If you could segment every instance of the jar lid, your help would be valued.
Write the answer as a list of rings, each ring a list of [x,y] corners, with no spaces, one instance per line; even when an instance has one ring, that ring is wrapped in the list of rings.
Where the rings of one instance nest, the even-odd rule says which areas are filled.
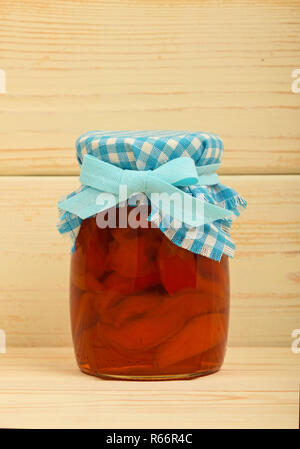
[[[199,173],[209,173],[209,167],[219,168],[224,149],[222,140],[216,134],[201,132],[173,131],[92,131],[81,135],[76,142],[77,159],[81,167],[85,155],[90,155],[100,160],[125,170],[154,170],[174,159],[185,157],[192,158]],[[219,261],[224,253],[232,258],[236,249],[229,232],[233,221],[229,217],[219,219],[196,227],[190,227],[183,223],[179,229],[168,222],[167,228],[164,214],[158,209],[152,206],[152,211],[148,219],[154,223],[173,243],[192,252]],[[235,190],[221,184],[217,178],[212,178],[210,174],[210,182],[206,182],[205,177],[200,176],[198,183],[178,188],[193,197],[231,212],[235,216],[240,215],[240,209],[246,207],[246,202]],[[59,232],[63,234],[70,233],[74,249],[81,222],[80,217],[66,210],[60,210],[60,219],[58,225]],[[83,191],[86,187],[84,186],[64,198],[70,199]]]
[[[80,166],[82,163],[84,154],[90,154],[97,157],[102,160],[118,166],[124,169],[141,170],[152,170],[166,162],[175,158],[182,157],[191,157],[194,161],[196,166],[200,166],[220,163],[224,151],[222,140],[216,135],[211,133],[179,131],[92,131],[84,134],[79,137],[76,142],[77,158]]]

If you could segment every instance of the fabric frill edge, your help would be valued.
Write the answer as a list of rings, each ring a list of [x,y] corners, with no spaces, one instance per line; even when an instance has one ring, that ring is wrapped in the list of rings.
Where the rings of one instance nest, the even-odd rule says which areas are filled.
[[[213,244],[207,243],[206,237],[195,239],[194,230],[193,235],[189,236],[189,231],[181,233],[181,232],[175,229],[167,229],[162,226],[162,220],[158,213],[156,213],[151,216],[151,221],[155,223],[156,225],[172,243],[179,247],[186,249],[196,254],[204,256],[219,262],[224,254],[232,259],[234,256],[236,247],[232,240],[230,233],[234,219],[226,219],[218,220],[209,226],[215,227],[213,234],[219,233],[223,233],[223,238],[220,242],[219,238],[213,239]],[[247,201],[240,195],[238,193],[233,197],[226,200],[226,208],[232,211],[236,217],[240,216],[242,211],[247,208]],[[205,232],[201,234],[205,236]]]

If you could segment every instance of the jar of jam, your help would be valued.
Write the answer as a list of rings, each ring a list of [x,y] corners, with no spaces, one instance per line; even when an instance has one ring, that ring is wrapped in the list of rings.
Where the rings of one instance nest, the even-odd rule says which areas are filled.
[[[220,369],[224,358],[228,328],[229,306],[229,277],[227,256],[223,256],[220,263],[174,245],[160,230],[152,227],[144,228],[98,228],[96,216],[82,221],[71,263],[70,296],[72,334],[78,365],[83,372],[97,376],[130,379],[174,379],[189,378],[214,372]]]
[[[139,380],[187,379],[219,371],[224,359],[228,331],[229,309],[229,277],[228,258],[233,256],[235,247],[230,236],[232,216],[240,214],[240,207],[246,207],[246,201],[234,190],[219,183],[217,173],[223,151],[222,139],[212,134],[163,131],[115,132],[94,131],[83,135],[77,141],[77,159],[82,166],[80,179],[83,186],[59,202],[60,218],[58,228],[62,234],[69,233],[73,243],[70,276],[70,302],[72,335],[78,366],[84,373],[104,378]],[[174,191],[183,200],[183,208],[176,203],[168,211],[151,193],[172,195]],[[139,208],[139,202],[134,199],[141,192],[144,208]],[[195,204],[202,207],[196,212],[196,223],[192,219]],[[129,189],[125,196],[125,201],[121,200],[124,186]],[[185,214],[181,223],[181,211]],[[107,213],[109,220],[104,219]]]

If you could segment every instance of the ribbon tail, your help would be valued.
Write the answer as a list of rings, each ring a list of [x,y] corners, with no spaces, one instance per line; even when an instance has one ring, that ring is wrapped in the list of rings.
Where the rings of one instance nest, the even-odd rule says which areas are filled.
[[[104,211],[110,208],[115,206],[119,203],[119,199],[118,195],[102,192],[96,189],[89,187],[84,187],[80,192],[76,194],[69,198],[65,199],[57,204],[58,208],[62,209],[78,216],[82,219],[85,219],[96,214]]]
[[[205,221],[204,219],[204,224],[208,224],[214,221],[221,219],[230,218],[230,217],[235,214],[231,211],[226,209],[204,201],[199,199],[196,200],[205,202],[204,203],[204,215]]]
[[[210,223],[216,220],[230,217],[233,213],[230,211],[215,205],[208,203],[202,199],[193,197],[174,186],[163,181],[149,176],[148,181],[147,196],[151,199],[151,203],[159,209],[166,216],[179,222],[178,226],[183,223],[191,227],[195,227]]]

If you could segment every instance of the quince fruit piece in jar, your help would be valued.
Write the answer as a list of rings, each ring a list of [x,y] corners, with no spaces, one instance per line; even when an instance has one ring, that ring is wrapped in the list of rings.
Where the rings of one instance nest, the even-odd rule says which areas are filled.
[[[186,292],[171,298],[156,292],[152,292],[147,295],[139,296],[135,299],[128,299],[128,301],[134,303],[136,308],[144,311],[140,314],[133,314],[129,321],[121,320],[117,326],[111,324],[113,321],[111,315],[104,316],[103,323],[99,322],[97,326],[100,334],[107,340],[107,343],[120,350],[136,351],[144,351],[159,345],[181,329],[184,325],[186,321],[197,315],[216,311],[209,299],[205,296],[201,296],[201,292]],[[117,316],[117,310],[119,306],[123,309],[122,301],[115,304],[113,313]],[[121,316],[125,312],[120,312]],[[111,325],[106,324],[110,321]]]
[[[126,278],[136,278],[148,275],[156,270],[155,259],[157,244],[156,240],[152,238],[149,234],[152,230],[148,229],[144,235],[138,233],[136,238],[130,239],[124,239],[120,241],[114,240],[109,245],[109,254],[107,264],[107,269],[114,271],[119,275]]]
[[[106,289],[114,291],[118,293],[122,296],[125,296],[139,293],[141,291],[146,290],[159,284],[160,280],[159,274],[156,268],[153,265],[152,269],[154,270],[143,276],[139,276],[135,278],[131,277],[127,278],[122,276],[115,272],[110,273],[104,281],[103,284]]]
[[[216,261],[205,257],[199,257],[197,264],[197,270],[199,274],[202,278],[217,282],[225,286],[228,281],[229,276],[228,273],[228,260],[227,256],[223,255],[220,261]]]
[[[187,322],[185,326],[178,332],[166,341],[158,348],[156,360],[157,364],[161,369],[209,350],[219,344],[226,339],[227,331],[227,316],[222,313],[210,313],[195,317]]]
[[[142,295],[128,296],[123,299],[118,303],[112,307],[108,308],[105,312],[101,317],[101,322],[112,325],[117,328],[126,324],[126,322],[141,318],[143,316],[148,312],[161,304],[162,300],[161,294],[160,296],[152,292]]]
[[[94,307],[96,298],[95,294],[86,292],[81,294],[79,298],[72,297],[71,308],[70,312],[71,314],[71,319],[72,325],[73,337],[76,338],[80,335],[82,331],[94,326],[95,326],[99,319],[98,315]]]
[[[82,290],[95,291],[101,291],[99,280],[105,272],[108,249],[108,245],[110,237],[108,229],[99,229],[96,223],[95,216],[82,221],[79,233],[76,242],[75,252],[72,256],[71,273],[71,280],[76,286]]]
[[[161,242],[158,253],[158,257],[157,257],[161,280],[163,286],[169,294],[175,294],[181,290],[192,289],[196,287],[196,281],[197,271],[195,255],[191,252],[177,246],[165,237],[164,237]]]
[[[107,343],[109,345],[121,351],[146,351],[158,345],[179,329],[182,325],[184,321],[183,317],[179,315],[176,310],[172,310],[169,315],[160,313],[164,304],[161,305],[153,308],[140,316],[137,316],[120,327],[116,327],[99,322],[97,326],[99,332]],[[155,294],[159,297],[162,295]]]

